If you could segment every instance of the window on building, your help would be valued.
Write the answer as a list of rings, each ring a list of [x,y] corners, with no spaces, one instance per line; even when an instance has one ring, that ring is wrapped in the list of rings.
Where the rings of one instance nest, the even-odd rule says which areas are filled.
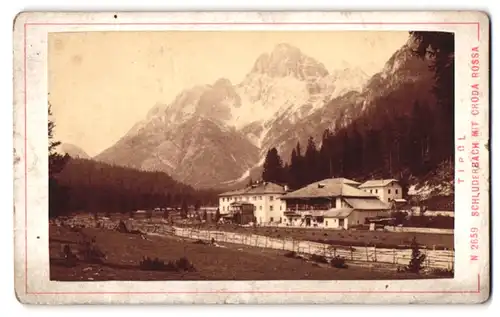
[[[332,200],[332,208],[335,208],[333,209],[337,208],[337,202],[335,198]]]
[[[259,196],[259,200],[262,200],[262,196]]]
[[[224,206],[223,206],[222,210],[223,208],[223,210],[224,212],[226,207]]]
[[[398,189],[395,189],[395,194],[398,194]]]
[[[282,206],[280,204],[280,212],[282,210]]]
[[[375,193],[378,193],[378,189],[375,189]]]
[[[262,210],[262,206],[259,206],[259,210]]]
[[[282,223],[282,217],[280,217],[279,220],[280,223]]]
[[[370,193],[372,193],[372,189],[370,189]]]
[[[273,217],[270,217],[270,222],[273,222]]]
[[[328,226],[328,221],[325,221],[325,226]]]
[[[270,201],[273,201],[274,197],[272,196],[270,196]]]
[[[254,196],[253,199],[255,202],[257,200],[257,196]]]
[[[391,194],[391,189],[388,189],[388,194]]]
[[[271,212],[272,210],[273,212],[273,206],[272,205],[269,207]]]

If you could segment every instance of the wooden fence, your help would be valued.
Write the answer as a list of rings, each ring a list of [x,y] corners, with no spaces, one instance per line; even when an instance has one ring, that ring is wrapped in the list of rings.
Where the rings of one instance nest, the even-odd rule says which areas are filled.
[[[334,246],[327,244],[288,238],[274,238],[261,235],[236,233],[232,232],[202,230],[194,228],[185,228],[173,227],[166,223],[152,223],[145,221],[130,220],[125,222],[130,230],[139,230],[143,233],[165,235],[174,235],[196,240],[201,240],[240,244],[256,247],[267,248],[289,251],[293,251],[300,254],[310,254],[322,255],[329,259],[337,256],[345,258],[348,261],[369,262],[388,263],[396,265],[408,265],[411,258],[412,249],[390,249],[371,247],[347,246]],[[424,267],[431,268],[450,269],[454,268],[454,250],[432,250],[422,249],[421,251],[425,256]],[[71,218],[63,221],[64,225],[90,227],[96,227],[116,230],[120,220],[100,219],[97,221],[87,218]],[[56,224],[60,225],[63,223],[55,221]]]

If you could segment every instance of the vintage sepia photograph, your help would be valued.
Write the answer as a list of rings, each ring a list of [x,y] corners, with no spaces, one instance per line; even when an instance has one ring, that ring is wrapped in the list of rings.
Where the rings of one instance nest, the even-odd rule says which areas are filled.
[[[454,36],[453,32],[409,31],[156,31],[57,32],[48,34],[49,234],[50,279],[56,281],[158,280],[354,280],[445,279],[454,278],[454,154]]]
[[[177,12],[162,13],[106,12],[78,13],[34,12],[19,14],[14,24],[14,232],[16,297],[23,303],[40,304],[331,304],[484,303],[490,296],[489,63],[489,18],[481,12]]]

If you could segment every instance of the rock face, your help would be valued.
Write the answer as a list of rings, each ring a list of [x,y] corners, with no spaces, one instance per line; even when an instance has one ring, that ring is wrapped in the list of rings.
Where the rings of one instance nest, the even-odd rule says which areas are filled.
[[[408,45],[404,46],[391,57],[381,71],[370,78],[361,69],[348,67],[329,72],[323,64],[304,54],[297,48],[287,44],[278,44],[273,51],[259,56],[251,69],[240,84],[234,84],[223,77],[210,85],[198,86],[182,91],[169,105],[157,104],[151,109],[145,119],[139,122],[118,142],[98,155],[96,159],[110,163],[148,170],[158,170],[168,173],[178,180],[197,187],[229,186],[245,180],[262,165],[267,149],[277,147],[284,160],[288,160],[291,151],[298,141],[305,145],[305,140],[312,135],[319,141],[325,129],[347,124],[377,102],[377,98],[399,89],[410,89],[410,95],[428,88],[431,76],[426,63],[412,55]]]

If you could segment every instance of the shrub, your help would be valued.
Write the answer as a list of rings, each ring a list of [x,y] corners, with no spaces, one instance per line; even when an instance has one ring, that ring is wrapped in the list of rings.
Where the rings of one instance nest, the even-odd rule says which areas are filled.
[[[210,243],[204,241],[200,239],[197,240],[192,243],[196,244],[207,245]]]
[[[154,258],[144,257],[140,262],[139,266],[141,270],[154,271],[196,271],[193,265],[185,256],[176,261],[175,262],[171,261],[166,262],[166,263],[158,258]]]
[[[436,268],[432,270],[432,274],[439,277],[454,277],[454,270],[452,269],[446,269]]]
[[[425,255],[420,252],[419,246],[416,240],[416,237],[414,237],[411,244],[412,252],[411,259],[408,266],[407,267],[407,271],[414,273],[419,273],[423,267],[423,264],[425,260]]]
[[[193,264],[185,257],[182,257],[176,261],[176,267],[178,271],[195,271],[195,268]]]
[[[152,259],[148,257],[144,257],[141,261],[139,265],[139,266],[141,270],[156,271],[165,271],[171,269],[171,263],[169,263],[165,264],[164,261],[163,261],[158,258],[156,258]]]
[[[120,232],[121,233],[128,233],[130,232],[125,223],[123,220],[120,220],[120,221],[117,227],[116,226],[116,231]]]
[[[348,266],[346,263],[345,258],[339,256],[335,256],[335,257],[331,259],[330,263],[332,267],[339,268],[348,268]]]
[[[69,245],[67,243],[63,248],[63,252],[64,262],[63,262],[66,267],[72,267],[76,266],[78,260],[77,256],[73,253]]]
[[[326,263],[324,264],[328,263],[328,261],[325,257],[325,256],[314,254],[312,255],[311,256],[311,260],[315,262],[322,263]]]
[[[95,238],[94,237],[91,241],[85,240],[82,244],[82,248],[80,252],[82,258],[84,262],[95,264],[101,264],[105,261],[104,260],[106,257],[105,253],[101,251],[96,242]]]

